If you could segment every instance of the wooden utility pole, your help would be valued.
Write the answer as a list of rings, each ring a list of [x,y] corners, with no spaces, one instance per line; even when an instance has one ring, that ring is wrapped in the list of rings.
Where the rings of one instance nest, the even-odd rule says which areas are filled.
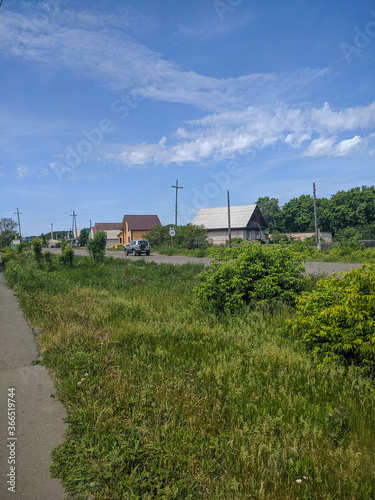
[[[23,213],[18,211],[20,210],[17,207],[17,212],[14,212],[14,214],[17,214],[18,218],[19,234],[20,241],[22,242],[21,230],[20,221],[20,215]]]
[[[320,242],[318,224],[317,214],[316,197],[316,192],[315,181],[313,184],[313,191],[314,209],[314,213],[315,233],[315,237],[317,249],[320,250]]]
[[[175,228],[177,228],[177,209],[178,193],[178,189],[183,189],[183,187],[179,186],[178,185],[178,179],[176,179],[176,185],[170,187],[177,189],[176,190],[176,194],[175,211]]]
[[[228,232],[229,248],[231,248],[231,229],[230,212],[230,201],[229,190],[227,190],[227,196],[228,214]]]

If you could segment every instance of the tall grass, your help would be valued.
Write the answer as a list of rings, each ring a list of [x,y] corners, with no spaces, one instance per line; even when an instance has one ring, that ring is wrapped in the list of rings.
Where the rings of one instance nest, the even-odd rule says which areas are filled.
[[[190,264],[182,266],[158,265],[141,259],[136,262],[118,259],[93,267],[86,259],[77,259],[78,265],[70,269],[59,267],[49,273],[28,264],[9,263],[6,269],[7,278],[19,296],[21,305],[33,326],[38,329],[45,362],[57,380],[58,394],[67,407],[69,426],[65,442],[54,451],[52,473],[61,479],[68,492],[68,498],[85,499],[91,493],[97,499],[367,499],[375,497],[375,430],[374,385],[353,369],[347,370],[337,365],[321,366],[285,323],[294,311],[283,307],[271,314],[266,311],[245,311],[236,317],[216,316],[199,308],[192,290],[202,267]]]

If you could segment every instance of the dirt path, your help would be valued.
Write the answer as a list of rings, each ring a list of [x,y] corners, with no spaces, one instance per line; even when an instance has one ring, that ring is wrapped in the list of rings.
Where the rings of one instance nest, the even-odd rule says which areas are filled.
[[[57,390],[47,369],[40,365],[31,365],[39,356],[37,345],[32,331],[19,307],[18,302],[12,291],[5,286],[3,277],[0,271],[0,500],[12,499],[17,500],[25,499],[36,500],[62,500],[65,495],[64,490],[59,481],[50,477],[49,469],[52,450],[63,441],[63,434],[67,427],[63,420],[66,415],[64,406],[59,400],[51,397]]]

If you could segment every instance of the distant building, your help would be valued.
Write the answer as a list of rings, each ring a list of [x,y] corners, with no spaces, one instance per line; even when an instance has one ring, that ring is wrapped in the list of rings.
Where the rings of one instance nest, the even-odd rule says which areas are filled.
[[[107,247],[114,247],[117,242],[118,244],[118,240],[117,236],[121,228],[121,223],[96,223],[94,227],[94,234],[95,234],[99,231],[103,231],[106,233],[107,237]]]
[[[244,240],[261,241],[268,241],[269,237],[268,228],[267,224],[257,204],[248,205],[234,206],[230,207],[231,233],[231,238],[240,238]],[[208,232],[208,236],[214,245],[225,244],[229,237],[228,228],[228,207],[220,207],[216,208],[202,208],[192,222],[194,225],[203,226]]]
[[[134,240],[138,239],[142,239],[145,234],[151,229],[156,226],[161,224],[158,215],[124,215],[122,224],[120,226],[120,233],[117,234],[117,238],[116,243],[123,244],[127,244]]]
[[[284,234],[289,238],[293,239],[297,241],[303,241],[307,239],[308,238],[314,237],[315,239],[315,232],[299,232],[294,233],[282,233]],[[332,243],[333,239],[332,238],[332,233],[330,232],[323,232],[319,231],[319,236],[321,241],[322,239],[324,243]]]

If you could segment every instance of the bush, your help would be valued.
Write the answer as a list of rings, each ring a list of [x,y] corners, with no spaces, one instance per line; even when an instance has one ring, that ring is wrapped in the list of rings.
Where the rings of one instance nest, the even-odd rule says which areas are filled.
[[[337,274],[317,282],[316,289],[297,299],[297,312],[294,324],[294,328],[301,332],[304,340],[314,351],[323,355],[325,360],[339,360],[357,364],[363,367],[373,367],[375,360],[375,265],[370,265],[352,270],[341,277]]]
[[[1,257],[1,266],[5,269],[6,266],[8,262],[15,259],[15,251],[10,249],[11,248],[6,248],[5,251],[2,252]]]
[[[40,264],[43,258],[42,247],[42,240],[39,238],[33,238],[31,243],[32,247],[33,255],[38,264]]]
[[[89,239],[87,243],[87,248],[91,258],[96,262],[94,263],[103,262],[105,257],[105,251],[107,240],[107,234],[103,231],[97,231],[93,239]]]
[[[263,247],[255,243],[245,243],[240,247],[226,253],[227,257],[223,255],[215,259],[210,268],[202,272],[200,276],[200,283],[196,289],[198,300],[218,312],[222,311],[233,313],[237,311],[245,305],[260,302],[266,302],[277,298],[289,303],[293,303],[297,293],[302,289],[304,279],[303,274],[304,269],[301,263],[295,260],[293,256],[286,248],[278,246]]]
[[[72,248],[67,244],[66,240],[63,240],[62,245],[62,251],[60,256],[59,257],[59,261],[65,265],[66,266],[72,266],[74,261],[74,252]]]

